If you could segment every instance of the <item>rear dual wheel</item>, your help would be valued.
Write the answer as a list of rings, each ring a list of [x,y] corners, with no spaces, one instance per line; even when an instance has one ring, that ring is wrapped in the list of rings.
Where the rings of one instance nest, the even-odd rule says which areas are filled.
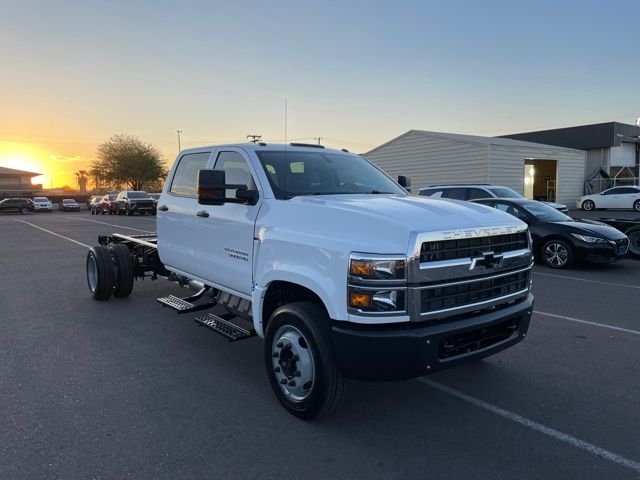
[[[88,253],[86,263],[86,270],[88,287],[94,299],[99,300],[106,300],[112,296],[122,298],[127,297],[132,291],[134,279],[133,261],[130,250],[125,245],[119,244],[112,244],[107,247],[100,245],[91,248]]]

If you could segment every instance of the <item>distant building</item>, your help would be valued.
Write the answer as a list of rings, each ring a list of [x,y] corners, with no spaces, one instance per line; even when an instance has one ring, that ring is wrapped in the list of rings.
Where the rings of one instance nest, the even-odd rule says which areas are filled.
[[[531,199],[556,201],[572,205],[583,192],[585,164],[585,152],[574,149],[509,139],[415,130],[411,130],[366,153],[366,157],[391,175],[407,175],[411,177],[413,193],[417,193],[420,188],[435,184],[475,183],[507,186]]]
[[[42,174],[19,170],[18,170],[0,166],[0,197],[4,198],[16,196],[30,196],[42,189],[42,184],[34,185],[30,182],[32,178]]]
[[[640,185],[640,174],[639,170],[640,160],[640,126],[614,122],[603,123],[555,129],[512,134],[501,137],[512,139],[578,149],[587,151],[585,174],[585,178],[588,182],[586,190],[597,192],[615,185]]]

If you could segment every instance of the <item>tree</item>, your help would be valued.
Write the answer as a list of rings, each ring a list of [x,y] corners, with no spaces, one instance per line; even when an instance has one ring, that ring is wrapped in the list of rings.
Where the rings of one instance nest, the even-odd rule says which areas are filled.
[[[110,139],[98,146],[98,157],[101,163],[91,169],[93,175],[102,178],[108,182],[125,184],[133,190],[142,190],[145,185],[158,181],[166,175],[166,171],[158,150],[155,146],[145,142],[134,136],[126,134],[113,135]]]

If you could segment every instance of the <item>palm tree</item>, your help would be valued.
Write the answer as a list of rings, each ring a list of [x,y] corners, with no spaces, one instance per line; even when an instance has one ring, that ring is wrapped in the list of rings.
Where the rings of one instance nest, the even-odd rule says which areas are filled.
[[[75,172],[75,175],[78,186],[80,192],[86,192],[87,188],[86,189],[89,178],[89,173],[85,170],[79,170]]]

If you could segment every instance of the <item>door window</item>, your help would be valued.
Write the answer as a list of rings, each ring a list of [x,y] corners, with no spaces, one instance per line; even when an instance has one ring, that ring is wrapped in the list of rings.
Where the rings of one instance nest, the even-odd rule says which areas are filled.
[[[199,153],[186,154],[182,156],[176,169],[173,177],[170,189],[170,193],[181,196],[192,197],[196,196],[197,181],[198,171],[205,168],[211,152],[201,152]]]
[[[468,193],[466,188],[448,188],[443,191],[442,197],[445,198],[461,200],[467,200]]]
[[[606,191],[601,194],[606,195],[616,195],[624,192],[621,191],[625,189],[620,187],[619,187],[617,188],[613,188]]]
[[[427,196],[437,198],[441,198],[443,193],[443,189],[424,189],[419,192],[419,195],[423,196]]]
[[[494,204],[494,207],[499,210],[503,211],[512,215],[521,220],[526,221],[528,217],[526,213],[519,208],[513,205],[505,203],[498,203],[500,202]]]
[[[248,165],[245,159],[240,153],[231,151],[224,151],[219,153],[215,166],[216,170],[225,170],[225,182],[228,184],[246,185],[249,190],[255,190],[256,188]],[[228,198],[236,198],[236,189],[228,189],[224,195]]]
[[[468,191],[468,200],[471,200],[485,198],[491,198],[492,196],[491,194],[486,191],[479,188],[469,188]]]

